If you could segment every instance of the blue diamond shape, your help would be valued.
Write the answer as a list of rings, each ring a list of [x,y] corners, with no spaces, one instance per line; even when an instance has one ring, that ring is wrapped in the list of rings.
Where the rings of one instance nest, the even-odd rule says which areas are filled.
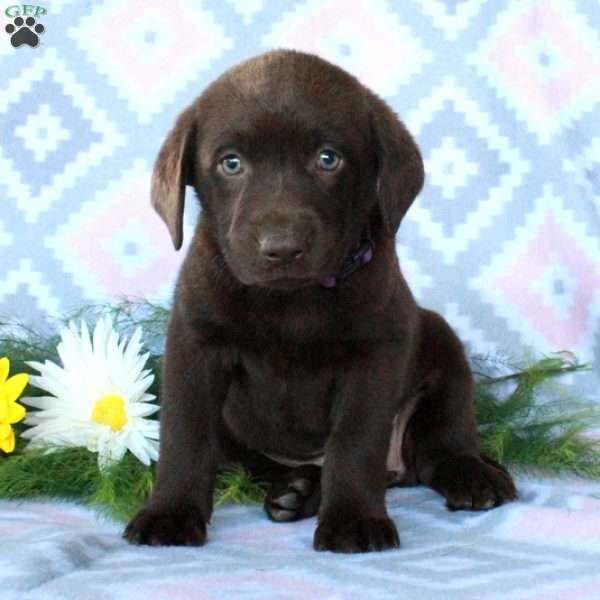
[[[451,237],[457,225],[464,223],[468,214],[472,212],[477,205],[488,196],[490,188],[498,185],[500,179],[509,169],[509,164],[501,160],[498,151],[490,149],[487,140],[482,138],[474,127],[466,123],[464,115],[456,111],[451,100],[446,100],[441,109],[434,114],[432,120],[426,124],[419,136],[419,144],[425,155],[441,145],[443,137],[453,137],[458,147],[466,154],[467,160],[478,165],[478,173],[468,177],[465,184],[458,189],[455,200],[449,200],[443,197],[440,188],[436,185],[429,184],[418,201],[432,213],[433,217],[442,227],[446,236]]]
[[[2,145],[10,151],[10,155],[16,168],[20,169],[22,178],[31,188],[33,195],[37,195],[42,187],[51,183],[56,175],[62,173],[81,151],[86,150],[93,143],[102,140],[101,134],[93,131],[89,120],[84,118],[80,109],[74,106],[70,97],[64,93],[62,87],[53,80],[49,72],[42,80],[35,82],[30,91],[20,97],[16,105],[9,107],[8,116],[8,127],[4,128],[4,132]],[[57,148],[49,153],[44,161],[36,163],[31,152],[24,146],[22,138],[16,135],[16,128],[24,124],[30,114],[36,114],[40,104],[48,104],[51,108],[51,112],[60,117],[62,127],[71,132],[71,137],[58,143]]]

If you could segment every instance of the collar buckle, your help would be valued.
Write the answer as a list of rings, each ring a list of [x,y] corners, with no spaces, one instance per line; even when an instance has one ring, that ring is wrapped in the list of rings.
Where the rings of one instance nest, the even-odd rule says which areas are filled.
[[[361,234],[361,238],[357,248],[344,262],[337,273],[321,280],[321,286],[328,288],[336,287],[337,282],[346,279],[361,267],[372,261],[375,249],[375,244],[371,236],[370,228],[366,227]]]

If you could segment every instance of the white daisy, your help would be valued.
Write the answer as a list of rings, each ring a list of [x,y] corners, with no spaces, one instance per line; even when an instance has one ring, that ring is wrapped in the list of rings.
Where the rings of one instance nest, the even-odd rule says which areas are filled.
[[[21,435],[30,440],[29,447],[84,446],[98,454],[99,468],[104,469],[114,461],[120,460],[128,449],[145,465],[158,458],[159,421],[144,418],[158,411],[159,407],[151,402],[156,396],[146,393],[154,378],[150,370],[143,370],[149,354],[141,354],[141,328],[136,329],[129,342],[120,339],[109,316],[98,320],[91,337],[86,324],[82,321],[79,332],[73,321],[61,331],[61,340],[57,348],[62,367],[51,361],[27,363],[41,374],[29,377],[29,382],[52,395],[22,398],[21,402],[41,410],[30,411],[24,423],[32,427]]]

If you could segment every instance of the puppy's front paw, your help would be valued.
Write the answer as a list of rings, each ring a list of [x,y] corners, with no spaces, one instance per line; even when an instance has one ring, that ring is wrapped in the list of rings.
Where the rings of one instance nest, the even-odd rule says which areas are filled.
[[[316,550],[328,550],[343,553],[352,553],[376,551],[399,547],[400,543],[396,527],[392,520],[386,517],[380,518],[369,517],[365,518],[345,518],[341,517],[324,519],[315,532],[313,545]]]
[[[158,546],[163,545],[174,545],[197,546],[203,545],[206,540],[206,526],[204,518],[199,510],[188,507],[157,508],[149,506],[140,511],[130,522],[124,532],[123,537],[133,544],[150,545]]]
[[[455,456],[447,459],[436,468],[431,486],[446,498],[447,507],[451,510],[483,510],[492,508],[517,498],[517,492],[511,477],[505,468],[498,463],[486,457],[478,458],[467,456]]]

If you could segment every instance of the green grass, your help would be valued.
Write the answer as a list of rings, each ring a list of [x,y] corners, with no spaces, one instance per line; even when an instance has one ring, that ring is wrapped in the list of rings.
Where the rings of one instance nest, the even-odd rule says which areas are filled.
[[[584,404],[576,398],[569,396],[564,397],[548,388],[549,382],[562,374],[590,369],[589,365],[580,363],[570,354],[562,353],[533,362],[510,374],[494,378],[484,377],[478,382],[476,398],[477,417],[484,449],[492,458],[511,465],[514,469],[536,471],[556,474],[567,472],[590,478],[600,478],[600,441],[585,434],[587,430],[600,426],[600,411],[598,407]],[[514,383],[514,389],[502,396],[496,389],[508,383]]]

